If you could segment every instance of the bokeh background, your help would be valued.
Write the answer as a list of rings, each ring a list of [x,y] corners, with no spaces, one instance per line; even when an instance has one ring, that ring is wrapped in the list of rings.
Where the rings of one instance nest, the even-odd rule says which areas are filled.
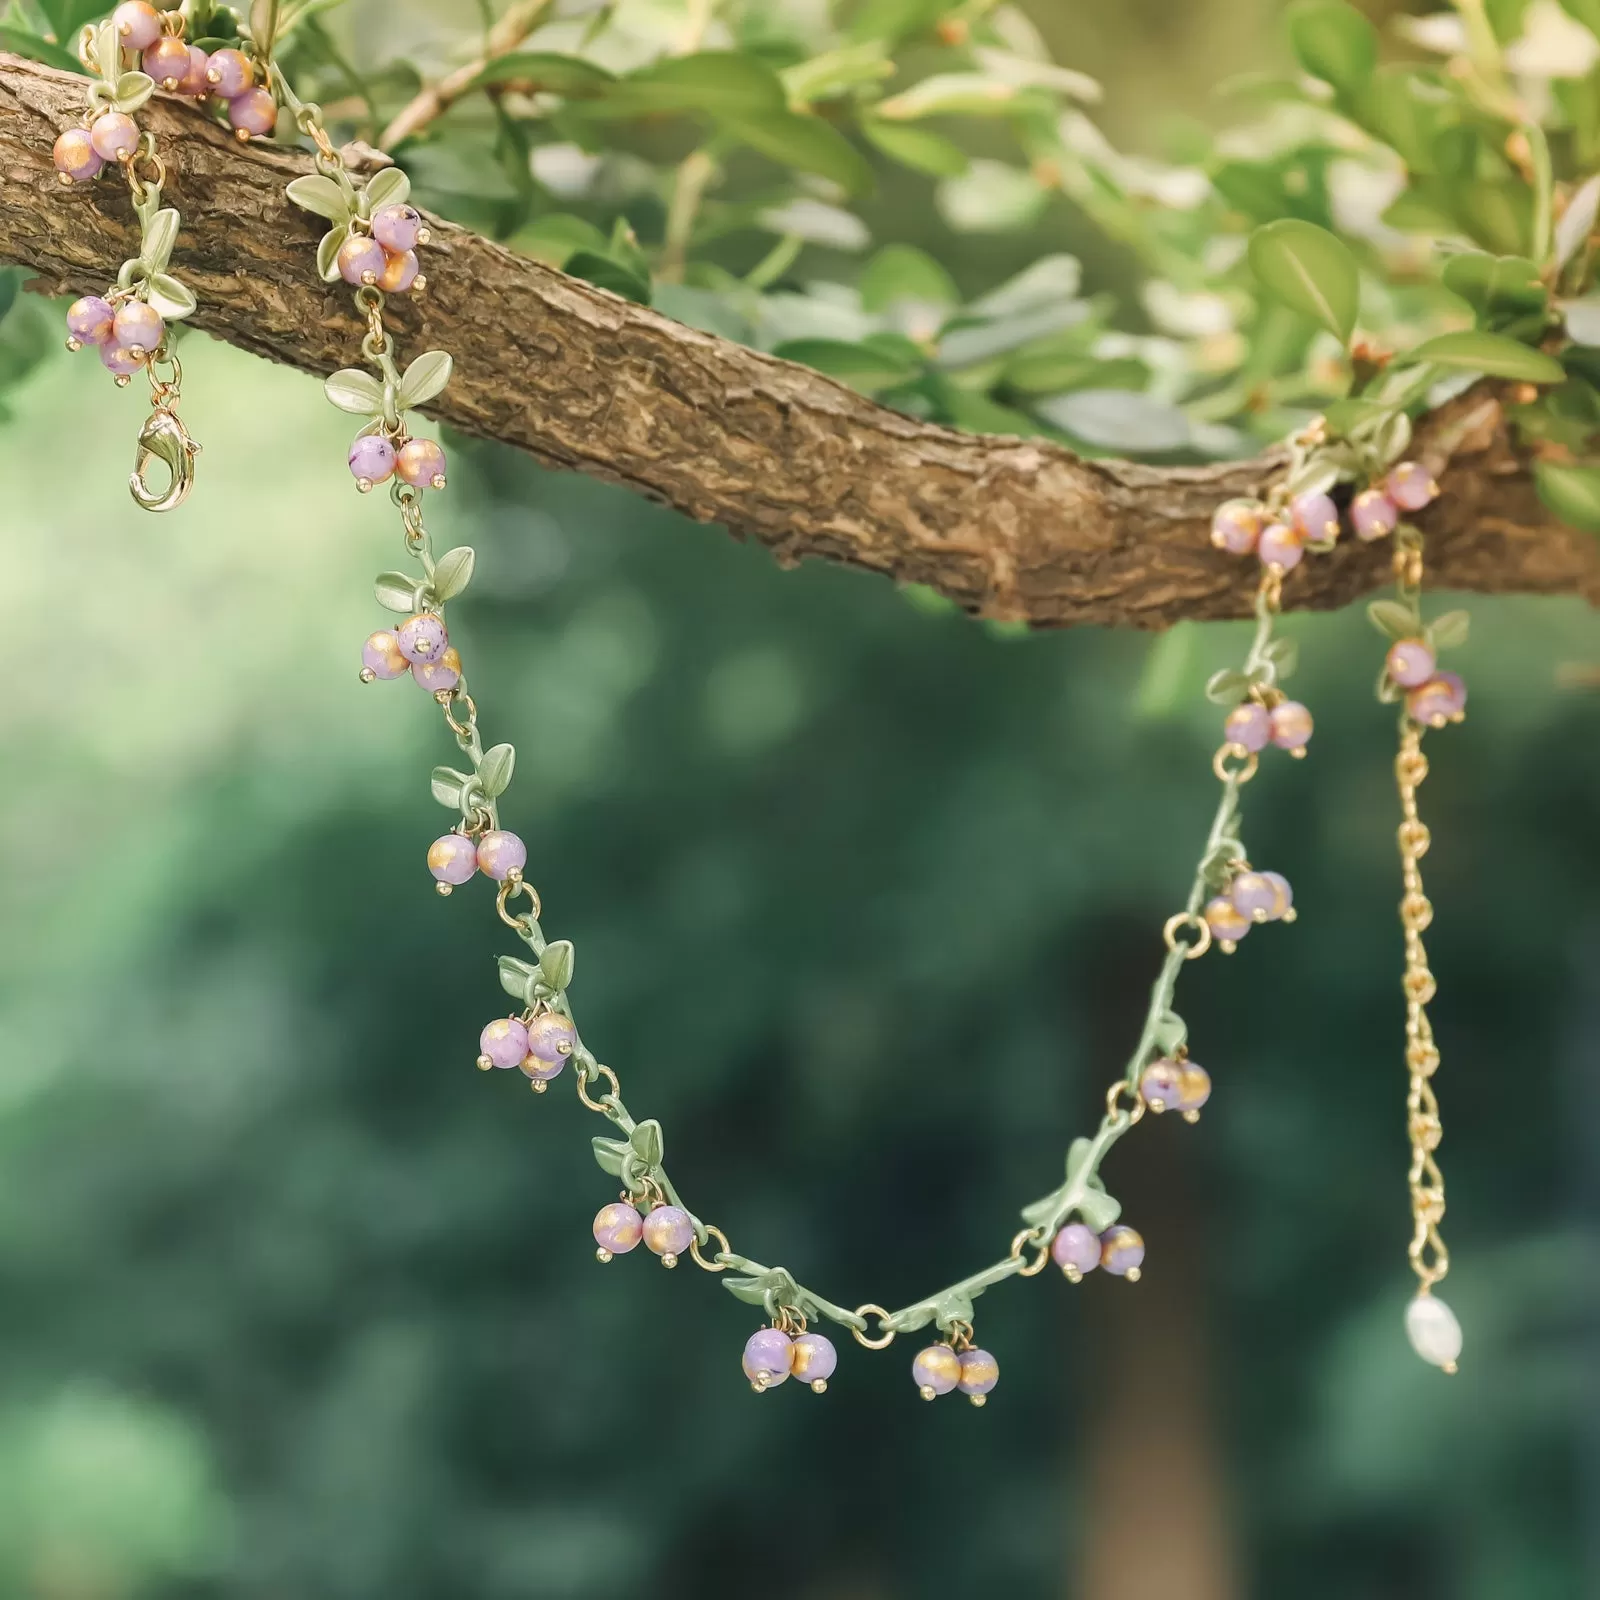
[[[472,1069],[478,1028],[503,1009],[485,895],[434,896],[422,856],[440,821],[425,774],[449,753],[436,715],[410,687],[356,682],[374,571],[396,563],[393,518],[349,490],[346,432],[314,382],[195,337],[186,347],[187,403],[207,446],[196,495],[179,516],[146,518],[122,489],[140,407],[60,352],[6,393],[3,600],[9,692],[0,704],[0,1593],[36,1600],[589,1600],[768,1595],[780,1600],[902,1600],[953,1593],[1084,1600],[1558,1600],[1600,1594],[1600,854],[1600,626],[1579,602],[1473,598],[1470,720],[1436,740],[1427,791],[1454,1302],[1469,1334],[1455,1381],[1418,1364],[1399,1328],[1409,1282],[1391,715],[1370,694],[1383,646],[1360,614],[1290,619],[1319,733],[1306,763],[1270,762],[1247,794],[1252,858],[1293,878],[1303,916],[1187,973],[1180,1003],[1219,1089],[1199,1128],[1152,1120],[1114,1152],[1105,1175],[1151,1248],[1142,1284],[1038,1278],[983,1299],[977,1327],[1004,1374],[987,1410],[917,1400],[905,1342],[875,1357],[846,1342],[831,1393],[752,1396],[737,1367],[754,1315],[698,1272],[593,1262],[589,1219],[611,1194],[567,1081],[545,1099]],[[674,1174],[697,1211],[842,1302],[904,1303],[996,1256],[1122,1062],[1215,797],[1205,677],[1241,652],[1236,627],[1018,637],[872,579],[770,559],[618,493],[458,441],[437,535],[479,547],[479,579],[454,620],[492,736],[520,750],[512,823],[529,841],[550,934],[575,940],[585,1038],[621,1072],[634,1111],[664,1120]],[[1154,148],[1167,116],[1214,114],[1205,86],[1230,69],[1278,62],[1278,6],[1260,0],[1032,6],[1069,61],[1107,80],[1115,136]],[[885,192],[880,234],[930,246],[973,288],[1010,270],[985,241],[949,236],[904,173]],[[1030,244],[1082,253],[1093,289],[1119,268],[1063,203]],[[58,335],[59,309],[26,302],[4,323],[0,359]]]

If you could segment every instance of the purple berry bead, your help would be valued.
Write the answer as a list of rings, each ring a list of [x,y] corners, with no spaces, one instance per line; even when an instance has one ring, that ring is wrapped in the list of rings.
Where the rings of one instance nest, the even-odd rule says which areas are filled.
[[[791,1374],[795,1357],[793,1342],[781,1329],[767,1328],[758,1331],[747,1340],[742,1357],[742,1366],[746,1377],[759,1393],[774,1388],[787,1381]]]
[[[1250,753],[1260,752],[1270,742],[1272,735],[1271,715],[1266,708],[1254,702],[1244,702],[1229,713],[1224,726],[1224,734],[1227,741],[1240,746]]]
[[[1262,510],[1256,503],[1235,499],[1225,503],[1214,513],[1211,532],[1211,541],[1216,548],[1238,555],[1246,555],[1254,552],[1262,527]]]
[[[1440,489],[1432,474],[1425,466],[1415,462],[1404,462],[1392,469],[1385,481],[1384,488],[1389,499],[1400,509],[1413,512],[1422,510],[1439,495]]]
[[[1083,1223],[1068,1223],[1057,1234],[1052,1244],[1051,1257],[1071,1282],[1079,1281],[1083,1275],[1096,1269],[1100,1263],[1101,1246],[1098,1236]]]
[[[139,140],[138,129],[131,117],[119,112],[106,112],[97,117],[90,129],[90,138],[94,151],[106,162],[129,160],[135,154]]]
[[[543,1012],[531,1022],[528,1029],[528,1052],[542,1064],[558,1072],[572,1053],[577,1043],[577,1031],[571,1019],[563,1014],[555,1012]]]
[[[144,72],[153,79],[158,86],[170,92],[178,90],[190,68],[188,45],[183,40],[169,36],[158,39],[144,51],[141,64]]]
[[[425,663],[440,658],[448,644],[446,631],[441,619],[430,613],[418,613],[401,625],[397,633],[398,644],[402,654],[411,663]]]
[[[498,882],[503,881],[513,872],[520,872],[525,868],[527,856],[526,846],[516,834],[502,830],[492,830],[484,834],[478,846],[477,857],[478,866],[483,873]]]
[[[1263,565],[1277,567],[1286,572],[1297,566],[1304,557],[1304,538],[1297,529],[1282,523],[1273,523],[1263,530],[1257,545],[1257,554]]]
[[[601,1208],[594,1219],[593,1234],[597,1247],[597,1256],[604,1263],[614,1256],[629,1253],[640,1243],[643,1236],[641,1215],[632,1204],[624,1201],[615,1201]]]
[[[349,468],[362,492],[367,492],[375,485],[385,482],[394,474],[397,454],[390,439],[381,434],[369,433],[358,436],[353,442],[348,455]]]
[[[1158,1113],[1181,1107],[1183,1063],[1170,1058],[1160,1058],[1150,1063],[1141,1075],[1139,1089],[1142,1098],[1151,1110]],[[1096,1241],[1097,1260],[1099,1246]]]
[[[1236,909],[1254,923],[1261,923],[1272,920],[1279,897],[1279,890],[1262,872],[1244,871],[1236,875],[1229,887],[1229,897]]]
[[[112,339],[115,311],[111,303],[99,296],[86,296],[74,302],[67,312],[67,328],[72,338],[83,344],[103,345]]]
[[[653,1208],[644,1219],[643,1230],[644,1242],[650,1251],[660,1257],[664,1266],[674,1267],[682,1255],[689,1250],[694,1237],[693,1225],[687,1212],[675,1205],[661,1205]]]
[[[1339,535],[1340,527],[1338,508],[1330,496],[1325,493],[1311,493],[1298,496],[1291,502],[1291,514],[1293,525],[1305,541],[1309,543],[1336,541]]]
[[[401,252],[385,252],[385,264],[378,277],[377,286],[387,294],[403,293],[411,289],[419,276],[420,264],[415,252],[408,250]]]
[[[267,136],[275,130],[277,117],[276,103],[270,91],[263,87],[257,86],[246,90],[231,100],[228,105],[228,120],[242,142],[253,136]]]
[[[430,872],[446,893],[451,886],[457,886],[470,880],[476,868],[476,851],[472,840],[464,835],[452,832],[435,840],[429,849],[427,859]]]
[[[1271,715],[1273,744],[1280,748],[1292,751],[1303,751],[1312,736],[1314,725],[1311,713],[1302,703],[1285,700],[1272,709]]]
[[[162,31],[161,15],[145,0],[127,0],[113,9],[112,18],[123,48],[143,52],[160,39]]]
[[[386,251],[397,254],[412,251],[419,243],[424,242],[425,226],[420,213],[414,208],[405,204],[394,204],[382,208],[373,214],[371,225],[373,236]]]
[[[972,1348],[960,1353],[958,1359],[959,1370],[958,1387],[960,1392],[968,1396],[974,1405],[982,1406],[988,1394],[996,1387],[999,1377],[998,1361],[992,1354],[982,1349]]]
[[[1185,1061],[1182,1065],[1180,1092],[1175,1106],[1188,1121],[1198,1120],[1198,1113],[1209,1100],[1212,1090],[1211,1078],[1205,1069],[1196,1063]]]
[[[484,1028],[480,1036],[480,1066],[485,1061],[493,1067],[507,1069],[520,1066],[528,1052],[528,1035],[526,1027],[518,1017],[497,1018]]]
[[[1462,719],[1467,696],[1466,687],[1461,677],[1453,672],[1441,671],[1424,684],[1409,691],[1406,698],[1408,714],[1418,723],[1436,728]]]
[[[1137,1281],[1145,1252],[1144,1241],[1137,1231],[1125,1225],[1118,1225],[1107,1230],[1101,1237],[1101,1265],[1109,1273]]]
[[[82,128],[72,128],[61,134],[55,142],[53,153],[54,164],[63,178],[76,182],[86,182],[96,177],[106,163],[94,145],[89,130]]]
[[[1229,950],[1247,935],[1253,925],[1250,919],[1236,908],[1231,900],[1224,896],[1216,896],[1205,905],[1203,914],[1215,937],[1221,944],[1225,951]]]
[[[212,55],[205,75],[209,90],[223,100],[231,101],[252,88],[256,79],[252,62],[239,50],[230,47],[218,50]]]
[[[189,45],[188,50],[188,67],[177,89],[180,94],[198,99],[203,98],[212,91],[207,76],[211,58],[197,45]]]
[[[398,450],[396,469],[402,480],[413,487],[442,489],[446,482],[446,460],[444,450],[432,439],[413,438],[406,441]]]
[[[822,1334],[806,1332],[793,1338],[791,1373],[797,1380],[809,1384],[813,1391],[820,1394],[826,1390],[827,1383],[836,1370],[838,1359],[837,1351],[832,1341]]]
[[[430,693],[448,692],[458,686],[461,676],[461,665],[459,653],[451,646],[434,662],[412,664],[410,670],[414,681]]]
[[[1436,654],[1424,640],[1399,640],[1390,649],[1386,658],[1386,668],[1389,676],[1396,685],[1405,688],[1415,688],[1425,683],[1434,675],[1437,664]]]
[[[1275,898],[1270,920],[1279,920],[1292,921],[1296,919],[1293,907],[1293,892],[1289,881],[1279,873],[1268,871],[1261,874],[1273,887]]]
[[[400,677],[408,668],[408,664],[400,651],[396,636],[391,630],[378,630],[368,637],[362,649],[362,677],[364,681],[390,680]]]
[[[142,300],[128,300],[115,313],[113,335],[116,342],[130,351],[142,351],[149,355],[159,349],[165,335],[165,323],[160,314]]]
[[[352,233],[340,247],[337,256],[338,269],[344,280],[353,285],[376,286],[387,261],[381,247],[369,237]]]
[[[145,358],[136,357],[128,350],[113,340],[99,347],[101,363],[116,377],[119,383],[123,383],[143,366]]]
[[[1372,542],[1390,536],[1399,522],[1398,508],[1380,488],[1370,488],[1355,496],[1350,511],[1352,525],[1357,536],[1361,541]]]
[[[931,1400],[953,1391],[959,1385],[961,1374],[960,1359],[949,1345],[937,1344],[921,1350],[914,1359],[912,1370],[913,1380],[924,1399]]]

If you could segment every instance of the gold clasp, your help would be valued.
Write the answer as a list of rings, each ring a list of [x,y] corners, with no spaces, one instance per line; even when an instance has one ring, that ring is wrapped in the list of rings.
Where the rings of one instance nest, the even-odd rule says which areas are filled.
[[[130,493],[136,502],[147,511],[164,512],[178,507],[189,494],[194,478],[194,458],[202,448],[188,434],[175,411],[158,404],[146,421],[139,435],[135,468],[129,478]],[[165,491],[155,492],[146,481],[146,473],[152,460],[163,462],[169,470],[170,480]]]

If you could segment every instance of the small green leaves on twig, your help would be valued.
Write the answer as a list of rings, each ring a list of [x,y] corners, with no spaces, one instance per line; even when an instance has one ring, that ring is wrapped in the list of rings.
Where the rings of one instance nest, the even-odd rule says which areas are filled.
[[[540,957],[539,969],[542,980],[554,996],[562,994],[569,988],[573,978],[575,965],[575,951],[571,941],[558,940],[548,943]]]
[[[434,398],[447,386],[453,371],[453,362],[450,354],[437,350],[429,350],[416,357],[406,368],[402,377],[396,402],[399,409],[404,410],[419,406]]]
[[[339,409],[353,414],[374,417],[382,415],[384,410],[384,385],[370,374],[360,369],[350,368],[338,370],[325,380],[324,389],[328,400]]]
[[[499,797],[509,787],[514,770],[515,760],[514,747],[507,742],[493,746],[485,753],[478,765],[478,780],[484,794],[491,799]]]
[[[424,596],[418,592],[426,587],[416,583],[406,574],[398,572],[386,572],[378,575],[374,582],[374,592],[378,603],[387,609],[396,613],[410,615],[421,609]]]
[[[471,546],[454,547],[440,558],[435,565],[429,586],[435,603],[442,604],[464,592],[471,580],[475,564],[475,554]]]
[[[1392,599],[1379,599],[1368,604],[1367,613],[1369,620],[1378,631],[1394,641],[1419,638],[1422,633],[1422,620],[1414,606]]]
[[[1431,364],[1457,370],[1478,372],[1487,376],[1538,384],[1557,384],[1564,380],[1565,372],[1560,362],[1541,351],[1505,335],[1479,330],[1466,330],[1440,335],[1425,341],[1406,354],[1405,364]]]

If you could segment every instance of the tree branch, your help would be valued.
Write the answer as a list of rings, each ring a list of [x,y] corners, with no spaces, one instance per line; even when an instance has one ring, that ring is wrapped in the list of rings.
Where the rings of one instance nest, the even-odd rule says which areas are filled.
[[[1208,545],[1208,519],[1218,500],[1263,489],[1276,460],[1177,469],[1080,459],[1053,444],[965,434],[896,414],[814,372],[673,322],[442,222],[428,251],[426,297],[392,303],[403,349],[446,348],[456,357],[456,378],[430,412],[461,431],[517,446],[547,465],[583,471],[765,544],[785,566],[813,556],[934,588],[974,613],[1050,627],[1085,622],[1159,628],[1182,618],[1241,617],[1249,612],[1256,574]],[[344,286],[321,284],[312,265],[320,224],[284,199],[283,184],[310,167],[306,157],[267,145],[240,146],[194,108],[157,96],[139,115],[156,134],[172,175],[167,190],[184,217],[173,267],[200,296],[195,325],[237,346],[318,374],[356,362],[361,329]],[[1580,594],[1600,603],[1600,542],[1553,523],[1499,425],[1499,407],[1465,400],[1423,426],[1421,450],[1457,434],[1446,496],[1425,516],[1435,583],[1476,590]],[[109,181],[65,189],[50,163],[53,138],[81,115],[83,79],[0,54],[0,164],[4,201],[0,255],[33,270],[47,293],[101,291],[136,241],[127,190]],[[1354,546],[1305,564],[1286,586],[1289,604],[1333,608],[1387,580],[1384,550]]]

